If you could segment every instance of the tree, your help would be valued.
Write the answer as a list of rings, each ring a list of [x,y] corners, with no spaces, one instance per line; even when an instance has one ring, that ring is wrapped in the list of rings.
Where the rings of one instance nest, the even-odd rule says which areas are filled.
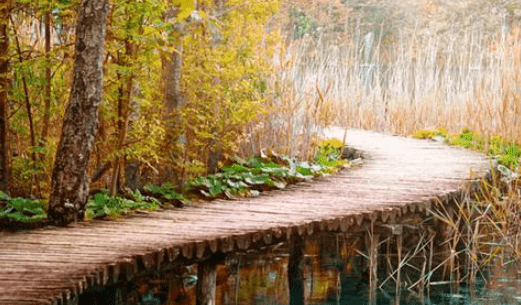
[[[162,82],[164,94],[163,101],[164,115],[163,119],[166,124],[166,135],[165,142],[171,148],[185,136],[178,130],[182,129],[183,122],[181,110],[185,103],[181,85],[182,72],[183,68],[183,47],[184,25],[178,15],[179,9],[171,9],[166,12],[164,17],[165,21],[172,19],[176,20],[172,25],[174,30],[170,32],[168,41],[172,44],[170,52],[163,52],[161,57],[162,69]],[[174,174],[170,167],[166,172],[166,178],[175,180],[177,185],[181,185],[183,177]],[[180,156],[179,151],[174,148],[169,151],[168,155],[171,165],[174,165]],[[185,1],[184,13],[195,8],[192,6],[185,7],[190,4]]]
[[[173,183],[178,185],[198,175],[214,171],[222,161],[243,152],[243,141],[251,135],[245,132],[260,119],[272,98],[269,88],[271,52],[278,44],[275,38],[276,30],[266,31],[280,0],[163,0],[145,1],[113,0],[106,17],[106,36],[103,47],[103,87],[99,109],[97,130],[91,153],[86,152],[92,131],[78,127],[90,120],[91,109],[80,102],[82,95],[72,86],[89,86],[85,81],[74,78],[80,75],[75,69],[75,53],[87,52],[101,40],[78,39],[78,45],[71,44],[80,16],[82,1],[25,0],[21,1],[1,0],[15,2],[10,18],[2,18],[0,22],[9,21],[10,64],[8,76],[9,90],[9,147],[10,192],[16,196],[52,197],[50,210],[60,207],[62,198],[74,212],[77,198],[64,195],[64,185],[70,185],[73,191],[86,192],[79,181],[68,181],[79,171],[92,177],[89,188],[110,188],[110,194],[142,187],[143,183]],[[73,119],[65,112],[78,111]],[[75,138],[69,124],[74,120]],[[75,155],[81,154],[83,160],[72,160]],[[85,77],[90,82],[100,77]],[[88,62],[78,57],[78,64]],[[86,143],[79,145],[81,137]]]
[[[270,18],[277,10],[280,4],[278,0],[229,0],[227,1],[207,1],[200,3],[198,8],[207,15],[206,22],[192,27],[190,32],[183,41],[184,54],[183,59],[184,72],[181,82],[182,87],[186,88],[184,96],[186,100],[183,112],[187,137],[183,165],[192,170],[192,174],[213,173],[218,169],[219,162],[240,152],[239,144],[246,134],[247,125],[258,123],[262,113],[267,109],[267,81],[272,73],[271,54],[278,42],[276,32],[267,33],[265,27]]]
[[[0,190],[6,192],[8,191],[8,172],[8,144],[7,140],[8,128],[8,92],[10,85],[10,79],[8,75],[9,71],[9,47],[8,26],[8,22],[10,18],[10,0],[1,0],[0,3]]]
[[[51,223],[62,226],[84,218],[88,196],[89,184],[87,173],[87,167],[96,133],[98,121],[98,111],[103,83],[103,60],[104,40],[106,32],[106,21],[108,9],[108,0],[82,0],[77,22],[76,35],[74,73],[69,104],[66,111],[59,145],[52,174],[52,188],[49,206],[48,217]]]

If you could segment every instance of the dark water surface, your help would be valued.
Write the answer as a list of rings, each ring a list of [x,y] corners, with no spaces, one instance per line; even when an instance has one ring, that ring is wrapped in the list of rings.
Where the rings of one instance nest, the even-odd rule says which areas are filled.
[[[247,304],[266,305],[289,304],[289,296],[288,281],[286,273],[289,255],[287,246],[282,244],[262,253],[238,254],[228,258],[226,263],[217,267],[217,281],[216,304]],[[376,304],[521,304],[521,270],[513,266],[502,266],[498,264],[483,268],[473,288],[463,285],[456,287],[445,282],[433,282],[430,288],[425,287],[425,297],[421,298],[417,285],[414,289],[407,289],[412,282],[406,273],[402,274],[402,288],[398,299],[396,292],[396,284],[389,280],[387,285],[377,292]],[[367,269],[364,263],[366,259],[363,253],[351,256],[347,262],[340,257],[345,257],[346,253],[332,255],[317,243],[308,243],[305,259],[305,290],[306,304],[324,305],[328,304],[369,304]],[[159,278],[138,284],[140,304],[195,304],[196,265],[188,267],[184,267],[175,275],[178,280],[169,282],[169,286],[165,290],[165,283]],[[385,280],[381,277],[380,283]],[[163,288],[159,289],[160,284]]]

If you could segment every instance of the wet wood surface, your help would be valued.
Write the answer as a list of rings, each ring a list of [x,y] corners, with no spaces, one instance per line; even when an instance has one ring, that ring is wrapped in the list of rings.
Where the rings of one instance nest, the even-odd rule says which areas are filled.
[[[176,209],[142,213],[113,221],[92,221],[61,228],[50,227],[12,233],[0,232],[0,304],[74,304],[80,294],[90,288],[132,279],[137,274],[165,268],[180,260],[196,262],[215,254],[259,248],[283,241],[289,241],[292,235],[309,235],[321,231],[349,231],[358,229],[368,222],[387,224],[396,223],[401,216],[412,213],[424,213],[436,204],[444,204],[456,196],[477,178],[485,175],[490,170],[490,161],[484,155],[432,141],[407,138],[359,130],[348,130],[346,137],[346,144],[361,151],[365,159],[361,167],[342,171],[338,174],[291,186],[284,190],[267,192],[258,197],[231,201],[217,200]],[[331,128],[326,134],[342,139],[345,131]]]

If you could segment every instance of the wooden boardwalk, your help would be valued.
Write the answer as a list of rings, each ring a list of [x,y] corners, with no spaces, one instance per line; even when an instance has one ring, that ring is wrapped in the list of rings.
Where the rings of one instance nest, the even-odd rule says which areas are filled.
[[[178,209],[146,213],[114,221],[95,221],[73,225],[66,228],[48,228],[12,233],[0,233],[0,304],[72,304],[77,296],[90,287],[109,284],[132,278],[138,273],[162,268],[179,260],[196,262],[214,253],[225,253],[259,247],[286,240],[293,234],[309,234],[320,231],[351,231],[371,222],[394,223],[401,215],[424,211],[437,201],[445,202],[452,196],[456,195],[469,180],[472,170],[475,178],[489,172],[490,162],[484,155],[431,141],[413,139],[349,129],[346,140],[349,146],[362,150],[365,159],[362,167],[308,183],[301,183],[283,191],[273,191],[259,197],[233,201],[216,201]],[[344,135],[342,130],[331,130],[327,133],[342,139]]]

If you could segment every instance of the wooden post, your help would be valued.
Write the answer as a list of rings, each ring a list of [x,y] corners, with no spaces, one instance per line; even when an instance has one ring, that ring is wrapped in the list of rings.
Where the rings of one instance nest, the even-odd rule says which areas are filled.
[[[196,305],[215,305],[216,281],[216,264],[211,260],[207,260],[198,264],[197,271],[197,276],[198,278],[196,290],[197,297],[196,301]]]
[[[302,236],[293,236],[290,247],[290,254],[288,266],[288,279],[290,298],[290,305],[304,305],[304,276],[303,272],[304,262],[305,240]]]

